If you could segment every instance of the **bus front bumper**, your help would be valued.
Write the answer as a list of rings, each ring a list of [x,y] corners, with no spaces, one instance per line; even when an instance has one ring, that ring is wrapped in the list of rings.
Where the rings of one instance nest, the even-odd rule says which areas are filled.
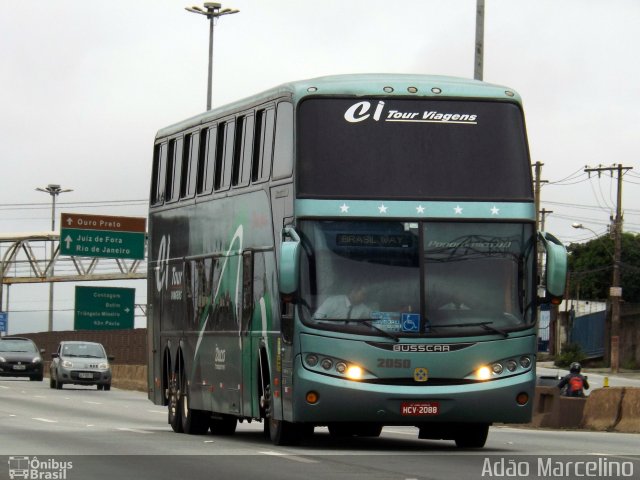
[[[498,380],[458,385],[429,385],[427,380],[424,386],[402,386],[346,380],[309,371],[296,361],[297,375],[292,391],[292,421],[311,423],[318,425],[339,421],[360,422],[376,422],[387,425],[414,425],[426,422],[503,423],[526,423],[531,420],[535,383],[535,374],[533,370],[522,374]],[[306,399],[308,392],[316,392],[318,402],[311,404]],[[521,406],[516,399],[526,393],[528,401]]]

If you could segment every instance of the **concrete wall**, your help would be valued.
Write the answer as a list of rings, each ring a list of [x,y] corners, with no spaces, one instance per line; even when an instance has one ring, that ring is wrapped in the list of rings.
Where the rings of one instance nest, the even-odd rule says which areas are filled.
[[[561,396],[558,388],[550,386],[537,386],[534,402],[534,412],[531,426],[536,427],[562,429],[577,429],[581,428],[602,431],[614,431],[628,433],[640,433],[640,388],[634,387],[623,387],[595,389],[587,398],[573,398]]]

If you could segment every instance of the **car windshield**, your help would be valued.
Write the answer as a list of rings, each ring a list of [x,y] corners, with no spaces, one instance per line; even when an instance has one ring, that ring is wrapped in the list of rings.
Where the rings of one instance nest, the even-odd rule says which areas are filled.
[[[70,357],[78,357],[101,358],[105,358],[105,354],[102,346],[95,344],[65,344],[62,348],[62,355]]]
[[[534,288],[533,227],[527,224],[485,223],[421,222],[301,221],[299,227],[304,250],[301,273],[301,292],[298,312],[303,322],[316,328],[390,337],[382,332],[391,333],[392,337],[411,336],[452,336],[501,334],[531,325],[534,320],[532,309]]]
[[[37,353],[37,350],[35,346],[31,341],[25,340],[20,340],[4,339],[0,341],[0,352],[10,352],[33,353]]]

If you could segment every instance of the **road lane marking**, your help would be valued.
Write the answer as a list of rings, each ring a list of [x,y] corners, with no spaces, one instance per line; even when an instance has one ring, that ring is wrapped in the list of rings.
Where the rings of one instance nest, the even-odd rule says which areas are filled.
[[[152,413],[163,414],[167,414],[167,411],[165,410],[147,410],[147,412]]]
[[[117,428],[118,431],[128,432],[132,433],[149,434],[152,432],[136,429],[123,427],[121,428]]]
[[[286,453],[279,452],[273,451],[261,451],[260,454],[275,456],[289,460],[291,460],[303,463],[320,463],[315,460],[302,457]]]
[[[31,419],[33,420],[40,421],[42,422],[49,423],[58,423],[58,421],[44,418],[35,417]]]
[[[102,405],[104,404],[100,402],[90,401],[83,401],[83,403],[91,404],[96,405]]]
[[[11,388],[6,386],[0,385],[0,388],[5,389],[9,389]]]

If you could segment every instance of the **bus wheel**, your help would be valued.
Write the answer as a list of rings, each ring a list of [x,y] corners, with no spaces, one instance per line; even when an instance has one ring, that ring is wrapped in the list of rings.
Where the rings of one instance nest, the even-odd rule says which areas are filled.
[[[458,448],[481,448],[485,445],[488,435],[489,425],[485,424],[480,424],[478,425],[472,424],[463,429],[466,430],[457,434],[454,440]]]
[[[190,409],[190,395],[188,386],[185,378],[183,377],[181,384],[182,385],[181,394],[179,402],[179,407],[183,432],[192,435],[203,435],[208,431],[209,427],[208,419],[204,411],[198,410]]]
[[[171,426],[173,431],[177,433],[182,433],[183,431],[181,419],[181,415],[178,409],[180,397],[180,392],[175,375],[174,374],[169,383],[168,394],[168,422]]]
[[[270,385],[266,385],[266,417],[265,434],[268,429],[270,438],[273,444],[278,446],[285,445],[295,446],[300,444],[302,437],[302,430],[301,426],[293,423],[282,420],[277,420],[273,418],[273,409],[272,398],[270,389]]]
[[[223,416],[215,418],[211,418],[209,421],[209,425],[212,435],[223,435],[225,436],[232,435],[235,433],[237,425],[237,419],[232,416],[223,415]]]

